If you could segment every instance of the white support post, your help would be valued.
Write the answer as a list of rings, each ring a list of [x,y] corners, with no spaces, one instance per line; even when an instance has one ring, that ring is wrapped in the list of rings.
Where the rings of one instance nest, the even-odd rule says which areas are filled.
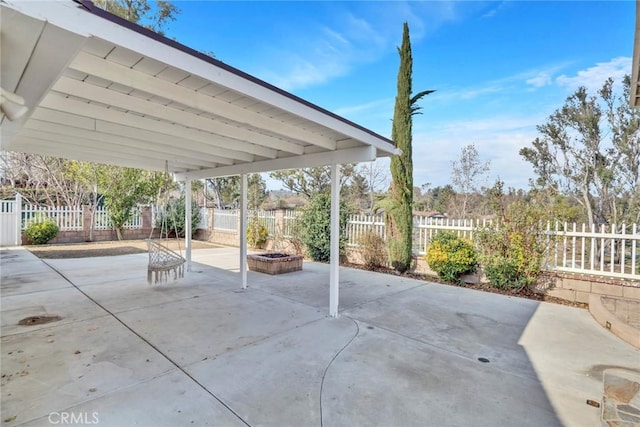
[[[339,296],[339,245],[340,231],[339,227],[340,209],[340,172],[338,164],[331,164],[331,195],[330,232],[330,284],[329,307],[329,315],[332,317],[338,317]]]
[[[191,183],[191,179],[186,179],[185,182],[185,241],[186,263],[187,264],[186,269],[188,272],[191,271],[192,231],[192,202]]]
[[[14,209],[15,214],[16,218],[16,225],[15,246],[22,246],[22,198],[20,194],[16,193]]]
[[[241,192],[240,215],[240,240],[239,244],[240,248],[240,269],[242,280],[242,289],[247,289],[247,191],[247,174],[241,174]]]

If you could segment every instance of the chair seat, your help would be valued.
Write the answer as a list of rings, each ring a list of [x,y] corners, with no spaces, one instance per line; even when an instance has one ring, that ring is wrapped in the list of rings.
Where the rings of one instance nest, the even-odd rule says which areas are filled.
[[[182,256],[165,246],[148,238],[147,243],[149,256],[147,280],[150,285],[152,282],[152,278],[155,274],[155,283],[166,282],[170,273],[173,273],[174,280],[184,277],[184,264],[186,260]]]

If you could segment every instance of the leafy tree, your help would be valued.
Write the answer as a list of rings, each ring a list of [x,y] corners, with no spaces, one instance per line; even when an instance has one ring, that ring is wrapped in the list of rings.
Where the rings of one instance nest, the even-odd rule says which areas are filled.
[[[206,181],[213,191],[213,199],[216,207],[221,209],[233,207],[238,207],[240,196],[240,176],[228,176],[230,177],[211,178]],[[266,183],[260,174],[249,174],[247,178],[248,193],[247,196],[248,208],[251,210],[257,210],[267,198]]]
[[[139,204],[153,201],[160,189],[164,184],[165,176],[161,173],[144,171],[139,169],[127,168],[112,168],[110,172],[112,184],[105,194],[105,204],[109,211],[110,219],[116,231],[118,240],[122,240],[122,233],[124,224],[131,219],[133,213],[133,209]]]
[[[147,0],[95,0],[94,2],[97,6],[123,18],[135,23],[140,23],[145,27],[160,34],[164,34],[163,31],[169,21],[175,21],[176,17],[181,11],[171,2],[163,0],[154,1],[154,5]]]
[[[400,58],[400,65],[397,81],[397,88],[392,129],[392,139],[403,153],[391,157],[391,170],[392,180],[389,198],[380,205],[385,211],[388,232],[389,256],[391,264],[396,271],[403,272],[409,269],[412,263],[413,189],[412,138],[412,125],[413,115],[418,113],[419,109],[416,102],[433,91],[424,91],[412,96],[412,56],[408,25],[405,21],[403,28],[403,34],[402,43],[398,50]]]
[[[568,97],[562,107],[554,112],[545,123],[537,127],[540,136],[533,141],[531,146],[519,150],[522,157],[532,164],[538,177],[533,186],[539,188],[551,188],[570,197],[582,206],[589,224],[602,223],[636,222],[640,220],[640,113],[629,106],[630,77],[626,76],[623,81],[623,93],[617,96],[613,89],[614,79],[608,78],[596,96],[590,95],[585,87],[581,87]]]
[[[158,212],[155,224],[159,224],[161,236],[168,236],[173,233],[178,237],[185,237],[186,223],[185,225],[186,211],[186,204],[184,194],[178,198],[170,198],[163,210]],[[196,201],[192,201],[191,216],[191,228],[192,236],[197,231],[201,218],[200,210]]]
[[[387,166],[381,163],[382,159],[377,159],[374,161],[361,164],[358,171],[358,174],[364,177],[368,186],[367,191],[369,195],[369,199],[367,208],[370,214],[372,213],[375,205],[376,195],[380,195],[387,191],[390,181],[389,170]]]
[[[481,162],[480,157],[475,145],[471,144],[462,148],[459,160],[452,162],[451,180],[458,193],[460,199],[459,206],[457,206],[458,216],[463,219],[467,218],[467,211],[469,199],[472,193],[479,191],[479,185],[485,181],[490,167],[490,161]]]
[[[533,284],[541,273],[542,267],[550,245],[550,237],[541,231],[540,226],[556,218],[553,212],[535,199],[528,200],[517,200],[507,205],[504,201],[503,183],[498,180],[489,193],[491,203],[495,210],[496,222],[474,232],[474,238],[480,250],[480,260],[487,278],[492,285],[501,289],[512,289],[519,292],[523,287]]]
[[[329,193],[331,182],[331,170],[330,166],[317,167],[276,171],[270,173],[269,176],[282,182],[283,186],[290,191],[310,198],[319,193]],[[352,178],[358,174],[356,170],[355,164],[340,164],[341,180],[341,187],[347,184]]]
[[[352,178],[349,183],[341,188],[341,195],[347,202],[353,211],[360,212],[368,209],[369,203],[369,185],[365,176],[361,174],[355,174]]]
[[[2,169],[7,184],[19,189],[22,196],[31,203],[40,205],[59,206],[79,206],[90,200],[91,189],[75,178],[75,163],[79,164],[83,162],[72,162],[63,159],[33,154],[9,152],[4,152],[2,158]]]
[[[415,195],[418,195],[418,199],[414,206],[416,210],[433,210],[442,213],[446,213],[451,200],[454,199],[456,194],[451,185],[439,186],[430,189],[430,183],[425,184],[421,185],[419,196],[417,191],[413,191]]]
[[[330,195],[323,193],[318,193],[313,197],[305,208],[298,221],[298,225],[300,228],[300,237],[305,245],[307,254],[315,261],[326,262],[330,260],[330,246],[331,226],[330,222],[331,212],[331,200]],[[349,211],[345,202],[341,201],[339,222],[340,232],[339,246],[341,251],[343,250],[347,240],[346,233],[346,228],[348,219]]]

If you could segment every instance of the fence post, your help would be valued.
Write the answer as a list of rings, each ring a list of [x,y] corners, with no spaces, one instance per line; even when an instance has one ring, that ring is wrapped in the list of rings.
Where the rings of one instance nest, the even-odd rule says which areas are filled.
[[[281,236],[285,235],[285,218],[284,220],[285,213],[284,209],[279,208],[275,210],[274,215],[275,216],[274,227],[275,232]]]
[[[82,207],[82,224],[83,236],[85,241],[93,241],[92,231],[91,233],[92,220],[91,209],[87,204]]]

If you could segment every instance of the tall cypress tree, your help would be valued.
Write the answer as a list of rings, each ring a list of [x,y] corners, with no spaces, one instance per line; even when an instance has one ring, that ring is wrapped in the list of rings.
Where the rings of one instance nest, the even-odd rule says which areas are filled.
[[[421,92],[412,97],[412,56],[408,25],[405,21],[403,28],[403,36],[402,43],[398,50],[400,57],[400,65],[397,81],[397,91],[392,129],[392,139],[403,153],[392,157],[391,164],[392,183],[389,203],[385,203],[388,234],[389,238],[388,243],[389,255],[392,266],[399,272],[403,272],[409,269],[412,263],[413,203],[413,175],[412,152],[412,116],[418,112],[417,100],[434,91],[430,90]]]

